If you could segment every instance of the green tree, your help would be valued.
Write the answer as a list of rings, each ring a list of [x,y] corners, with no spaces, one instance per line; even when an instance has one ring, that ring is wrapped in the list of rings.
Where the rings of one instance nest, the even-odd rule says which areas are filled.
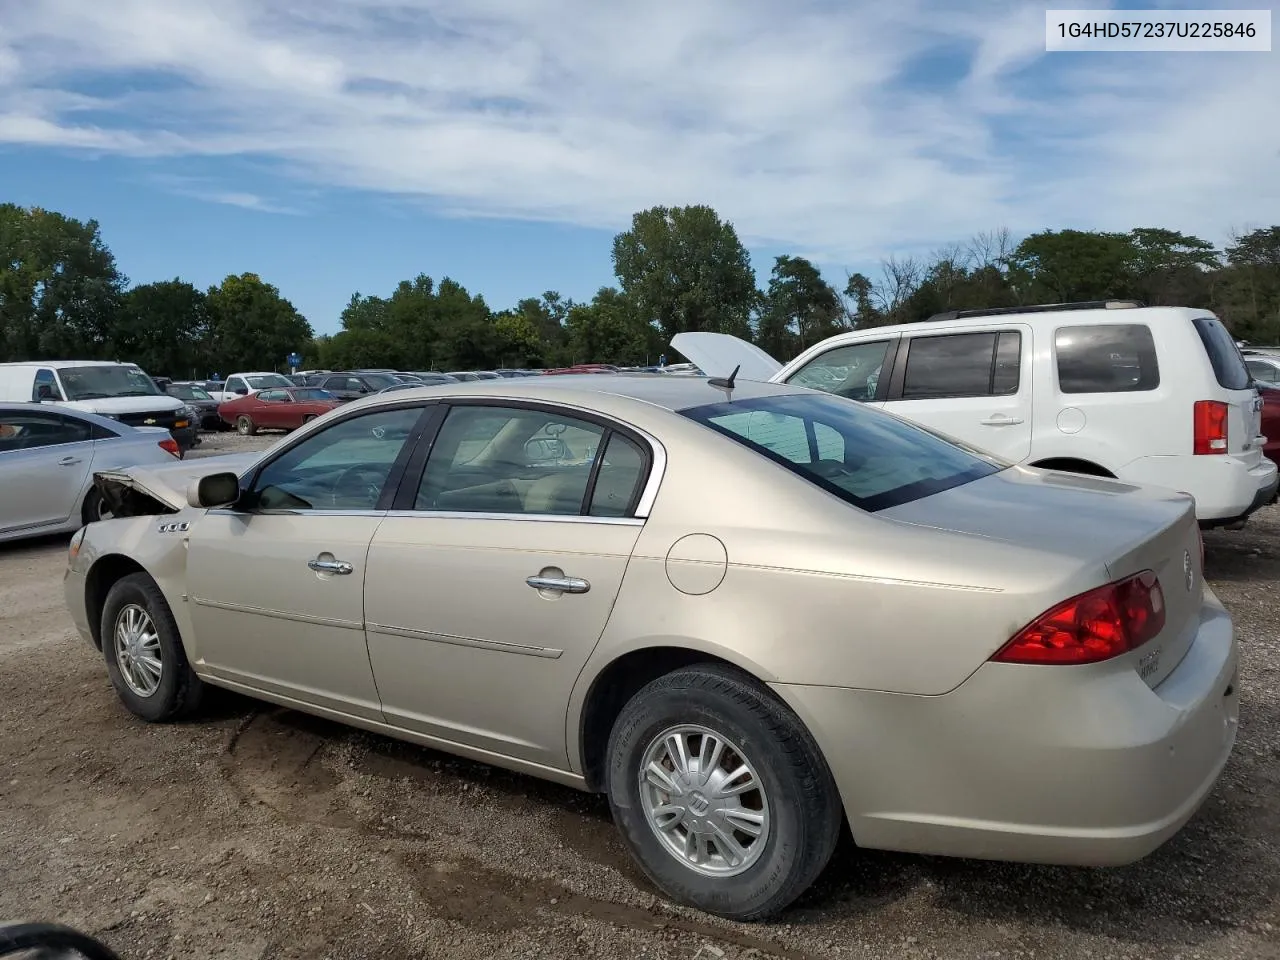
[[[570,309],[567,321],[571,350],[570,362],[592,362],[631,365],[644,364],[662,352],[661,336],[655,327],[646,321],[626,296],[614,287],[602,287],[589,304],[577,304]]]
[[[1133,297],[1135,277],[1141,265],[1141,253],[1129,234],[1069,230],[1055,231],[1050,230],[1030,235],[1019,244],[1011,256],[1011,280],[1021,303],[1047,303],[1100,300]]]
[[[634,214],[631,229],[616,236],[613,243],[613,265],[623,292],[641,316],[657,324],[667,343],[674,334],[685,331],[717,331],[750,338],[750,318],[759,296],[748,255],[731,223],[722,220],[709,206],[656,207]]]
[[[763,350],[780,359],[789,359],[807,347],[839,332],[843,319],[843,308],[836,290],[825,281],[816,267],[806,258],[779,255],[775,260],[768,289],[762,298],[756,340]]]
[[[137,363],[153,375],[165,375],[177,378],[198,377],[202,366],[201,346],[209,337],[209,319],[205,294],[189,283],[176,279],[136,286],[126,293],[111,334],[111,343],[115,354]]]
[[[207,300],[210,330],[208,357],[214,369],[227,373],[234,370],[277,369],[283,366],[287,355],[303,348],[313,337],[311,325],[277,289],[253,273],[227,276],[221,285],[208,289]]]
[[[1224,320],[1237,336],[1255,343],[1280,343],[1280,225],[1258,229],[1236,238],[1225,250],[1227,265],[1213,276],[1213,308]]]
[[[4,203],[0,207],[0,359],[11,360],[46,358],[105,358],[126,281],[100,235],[97,220],[83,222],[38,207],[26,208]]]

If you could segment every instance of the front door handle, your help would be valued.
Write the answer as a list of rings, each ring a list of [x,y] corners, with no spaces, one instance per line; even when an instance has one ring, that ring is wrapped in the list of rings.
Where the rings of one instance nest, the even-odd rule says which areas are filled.
[[[317,572],[341,575],[348,575],[352,573],[354,568],[352,564],[344,561],[314,559],[307,562],[309,568]]]
[[[81,458],[72,456],[65,456],[58,461],[59,466],[66,466],[78,464],[83,461]]]
[[[981,421],[981,425],[998,426],[1015,425],[1023,423],[1023,419],[1004,416],[994,416]]]
[[[585,579],[570,577],[552,577],[536,575],[527,578],[526,583],[533,589],[554,591],[575,594],[582,594],[588,592],[590,588],[589,582]]]

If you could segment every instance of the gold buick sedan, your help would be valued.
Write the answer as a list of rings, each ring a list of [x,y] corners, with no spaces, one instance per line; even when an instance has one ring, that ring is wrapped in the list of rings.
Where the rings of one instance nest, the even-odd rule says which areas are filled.
[[[859,847],[1057,864],[1114,865],[1142,858],[1174,834],[1204,801],[1232,751],[1238,718],[1237,650],[1231,620],[1202,579],[1202,547],[1189,496],[1105,479],[1010,466],[882,411],[800,387],[688,377],[604,375],[447,384],[374,396],[331,411],[254,458],[220,458],[99,474],[96,483],[116,517],[81,529],[70,545],[65,598],[80,632],[100,652],[124,706],[147,721],[165,721],[197,711],[203,688],[212,685],[608,796],[617,826],[643,871],[672,899],[728,918],[755,920],[780,912],[817,878],[847,828]]]

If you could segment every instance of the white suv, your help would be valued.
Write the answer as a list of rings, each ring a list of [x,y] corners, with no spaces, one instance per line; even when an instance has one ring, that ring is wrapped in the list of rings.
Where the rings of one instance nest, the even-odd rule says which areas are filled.
[[[1013,462],[1167,487],[1193,494],[1202,526],[1236,525],[1276,497],[1277,469],[1262,453],[1259,398],[1238,347],[1221,322],[1209,311],[1115,301],[952,312],[919,323],[854,330],[817,343],[785,366],[752,345],[722,333],[677,334],[671,346],[712,376],[726,376],[739,366],[739,377],[811,386],[877,406]]]

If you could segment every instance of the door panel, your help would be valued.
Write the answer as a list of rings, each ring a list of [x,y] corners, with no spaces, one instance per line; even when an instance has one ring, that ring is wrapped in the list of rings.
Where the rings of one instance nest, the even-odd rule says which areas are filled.
[[[642,521],[517,517],[506,519],[393,513],[375,535],[369,556],[365,590],[369,653],[387,721],[414,731],[554,767],[566,767],[565,721],[567,704],[575,680],[606,625]],[[585,594],[534,589],[526,580],[539,575],[582,579],[590,585]]]
[[[884,409],[1016,464],[1030,455],[1033,423],[1033,343],[1030,325],[1011,324],[992,330],[910,338],[901,347],[890,400],[884,404]]]
[[[6,414],[0,417],[0,532],[61,525],[77,515],[93,457],[93,443],[88,425],[77,418],[43,410],[35,410]]]
[[[340,516],[321,513],[261,514],[212,511],[192,527],[188,555],[188,572],[197,655],[217,676],[367,718],[382,718],[364,637],[363,583],[368,546],[381,516]],[[314,570],[308,564],[316,559],[350,564],[350,574]]]

